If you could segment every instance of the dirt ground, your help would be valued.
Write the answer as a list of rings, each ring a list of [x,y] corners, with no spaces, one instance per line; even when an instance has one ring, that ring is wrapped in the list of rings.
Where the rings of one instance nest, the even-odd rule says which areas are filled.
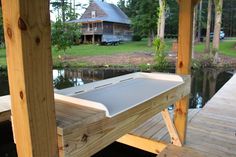
[[[78,57],[65,57],[64,56],[63,61],[70,62],[83,62],[94,65],[133,65],[148,64],[153,64],[154,62],[154,56],[152,55],[154,54],[142,52],[144,53],[125,53],[113,55],[90,56]],[[226,56],[222,55],[219,55],[219,61],[222,63],[232,64],[236,66],[236,58]],[[168,60],[169,60],[174,63],[175,62],[177,58],[175,53],[171,53],[167,56]],[[204,54],[195,53],[194,56],[195,58],[199,59],[204,57]]]

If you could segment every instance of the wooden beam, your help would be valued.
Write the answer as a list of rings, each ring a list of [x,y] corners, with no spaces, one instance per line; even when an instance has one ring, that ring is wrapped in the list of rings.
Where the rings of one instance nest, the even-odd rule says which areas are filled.
[[[158,154],[168,145],[163,142],[156,141],[149,139],[145,139],[147,138],[136,136],[131,134],[127,134],[123,136],[116,141],[133,147],[152,153],[154,154]]]
[[[14,135],[16,142],[18,157],[58,157],[56,126],[55,109],[53,92],[52,73],[51,41],[50,34],[49,0],[38,0],[34,1],[30,0],[2,0],[2,4],[4,27],[6,45],[8,72],[11,97]]]
[[[194,0],[179,0],[179,24],[178,45],[178,57],[177,61],[176,70],[177,74],[187,74],[187,75],[191,73],[191,56],[192,42],[193,16],[194,4]],[[183,143],[185,143],[186,132],[187,118],[188,112],[189,96],[186,96],[175,104],[174,119],[174,123],[181,141]]]
[[[185,147],[180,147],[182,148],[173,145],[169,145],[157,156],[160,157],[205,157],[205,155],[198,153],[200,152],[191,148]]]
[[[170,135],[170,137],[172,144],[176,145],[177,146],[182,146],[182,144],[180,140],[179,136],[175,127],[172,120],[170,115],[168,109],[164,109],[161,113],[162,113],[162,116],[165,122],[167,128]]]

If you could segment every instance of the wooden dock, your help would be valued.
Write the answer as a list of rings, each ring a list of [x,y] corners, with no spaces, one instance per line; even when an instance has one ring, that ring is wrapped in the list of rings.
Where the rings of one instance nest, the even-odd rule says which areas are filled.
[[[200,153],[208,157],[236,157],[236,91],[236,75],[234,75],[213,97],[205,106],[203,109],[189,109],[188,116],[188,122],[187,137],[185,147]],[[165,124],[162,118],[161,113],[159,113],[128,134],[134,137],[141,137],[154,142],[158,143],[157,146],[162,147],[159,149],[163,149],[164,145],[160,145],[160,143],[166,144],[170,142],[170,138]],[[3,121],[9,119],[10,115],[8,102],[9,103],[8,97],[1,97],[2,102],[0,110],[0,120]],[[173,113],[170,114],[173,116]]]
[[[236,75],[234,75],[213,97],[205,106],[203,109],[190,109],[188,115],[188,122],[187,137],[185,146],[203,154],[208,157],[236,157]],[[135,136],[144,138],[163,143],[169,143],[170,141],[169,135],[167,129],[160,113],[159,113],[131,132],[130,134]]]

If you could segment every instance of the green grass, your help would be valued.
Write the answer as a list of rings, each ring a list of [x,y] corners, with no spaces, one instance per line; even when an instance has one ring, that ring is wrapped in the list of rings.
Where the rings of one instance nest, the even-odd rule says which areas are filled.
[[[153,52],[154,50],[154,48],[152,47],[148,47],[147,44],[147,39],[145,39],[141,41],[132,42],[128,42],[120,44],[116,46],[108,46],[90,45],[86,45],[82,44],[82,45],[73,46],[65,51],[66,52],[60,51],[56,51],[54,47],[52,50],[52,54],[55,66],[56,65],[60,65],[60,62],[58,58],[59,54],[61,56],[67,55],[65,56],[91,56],[108,55],[112,55],[121,53],[125,53],[144,52]],[[6,58],[5,49],[0,49],[0,65],[5,66],[6,64]],[[166,40],[166,51],[169,51],[171,47],[172,43],[172,41],[170,40]]]
[[[65,53],[62,51],[58,52],[53,49],[53,56],[63,55],[76,56],[88,56],[107,55],[111,55],[121,53],[125,53],[144,52],[152,52],[154,51],[153,47],[148,47],[147,44],[147,40],[145,39],[141,41],[129,42],[123,43],[116,46],[110,46],[90,45],[83,45],[73,46],[69,49],[67,49]],[[171,46],[171,41],[167,40],[169,41],[166,41],[166,50],[169,50]]]
[[[236,57],[236,50],[235,48],[236,44],[236,40],[225,40],[224,42],[224,40],[220,42],[220,53],[225,55],[228,56],[232,57]],[[205,43],[200,43],[196,45],[195,46],[195,51],[201,53],[203,53],[205,48]]]
[[[5,49],[1,48],[0,51],[0,66],[6,66],[6,56]]]
[[[53,55],[63,55],[63,54],[75,56],[88,56],[107,55],[111,55],[119,53],[123,53],[142,52],[150,51],[154,50],[152,48],[147,46],[146,42],[142,41],[140,42],[131,42],[123,43],[119,45],[115,46],[110,45],[110,46],[91,45],[83,45],[73,46],[69,49],[67,49],[65,53],[61,51],[59,52],[55,52],[57,51],[53,50]]]

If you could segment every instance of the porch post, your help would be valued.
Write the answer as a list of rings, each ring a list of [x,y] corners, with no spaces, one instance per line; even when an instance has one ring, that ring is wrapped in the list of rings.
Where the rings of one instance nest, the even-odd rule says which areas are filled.
[[[4,27],[6,46],[8,71],[11,99],[11,106],[14,136],[17,148],[18,157],[58,157],[56,123],[52,75],[52,63],[51,50],[50,27],[49,4],[49,0],[2,0],[2,4]]]
[[[193,21],[193,14],[194,6],[196,2],[196,0],[179,0],[179,24],[178,45],[178,56],[176,68],[176,73],[179,74],[185,74],[189,75],[191,72],[191,57],[192,41]],[[187,121],[189,102],[189,96],[186,96],[175,104],[174,119],[174,123],[179,136],[182,143],[185,143],[186,133]]]

